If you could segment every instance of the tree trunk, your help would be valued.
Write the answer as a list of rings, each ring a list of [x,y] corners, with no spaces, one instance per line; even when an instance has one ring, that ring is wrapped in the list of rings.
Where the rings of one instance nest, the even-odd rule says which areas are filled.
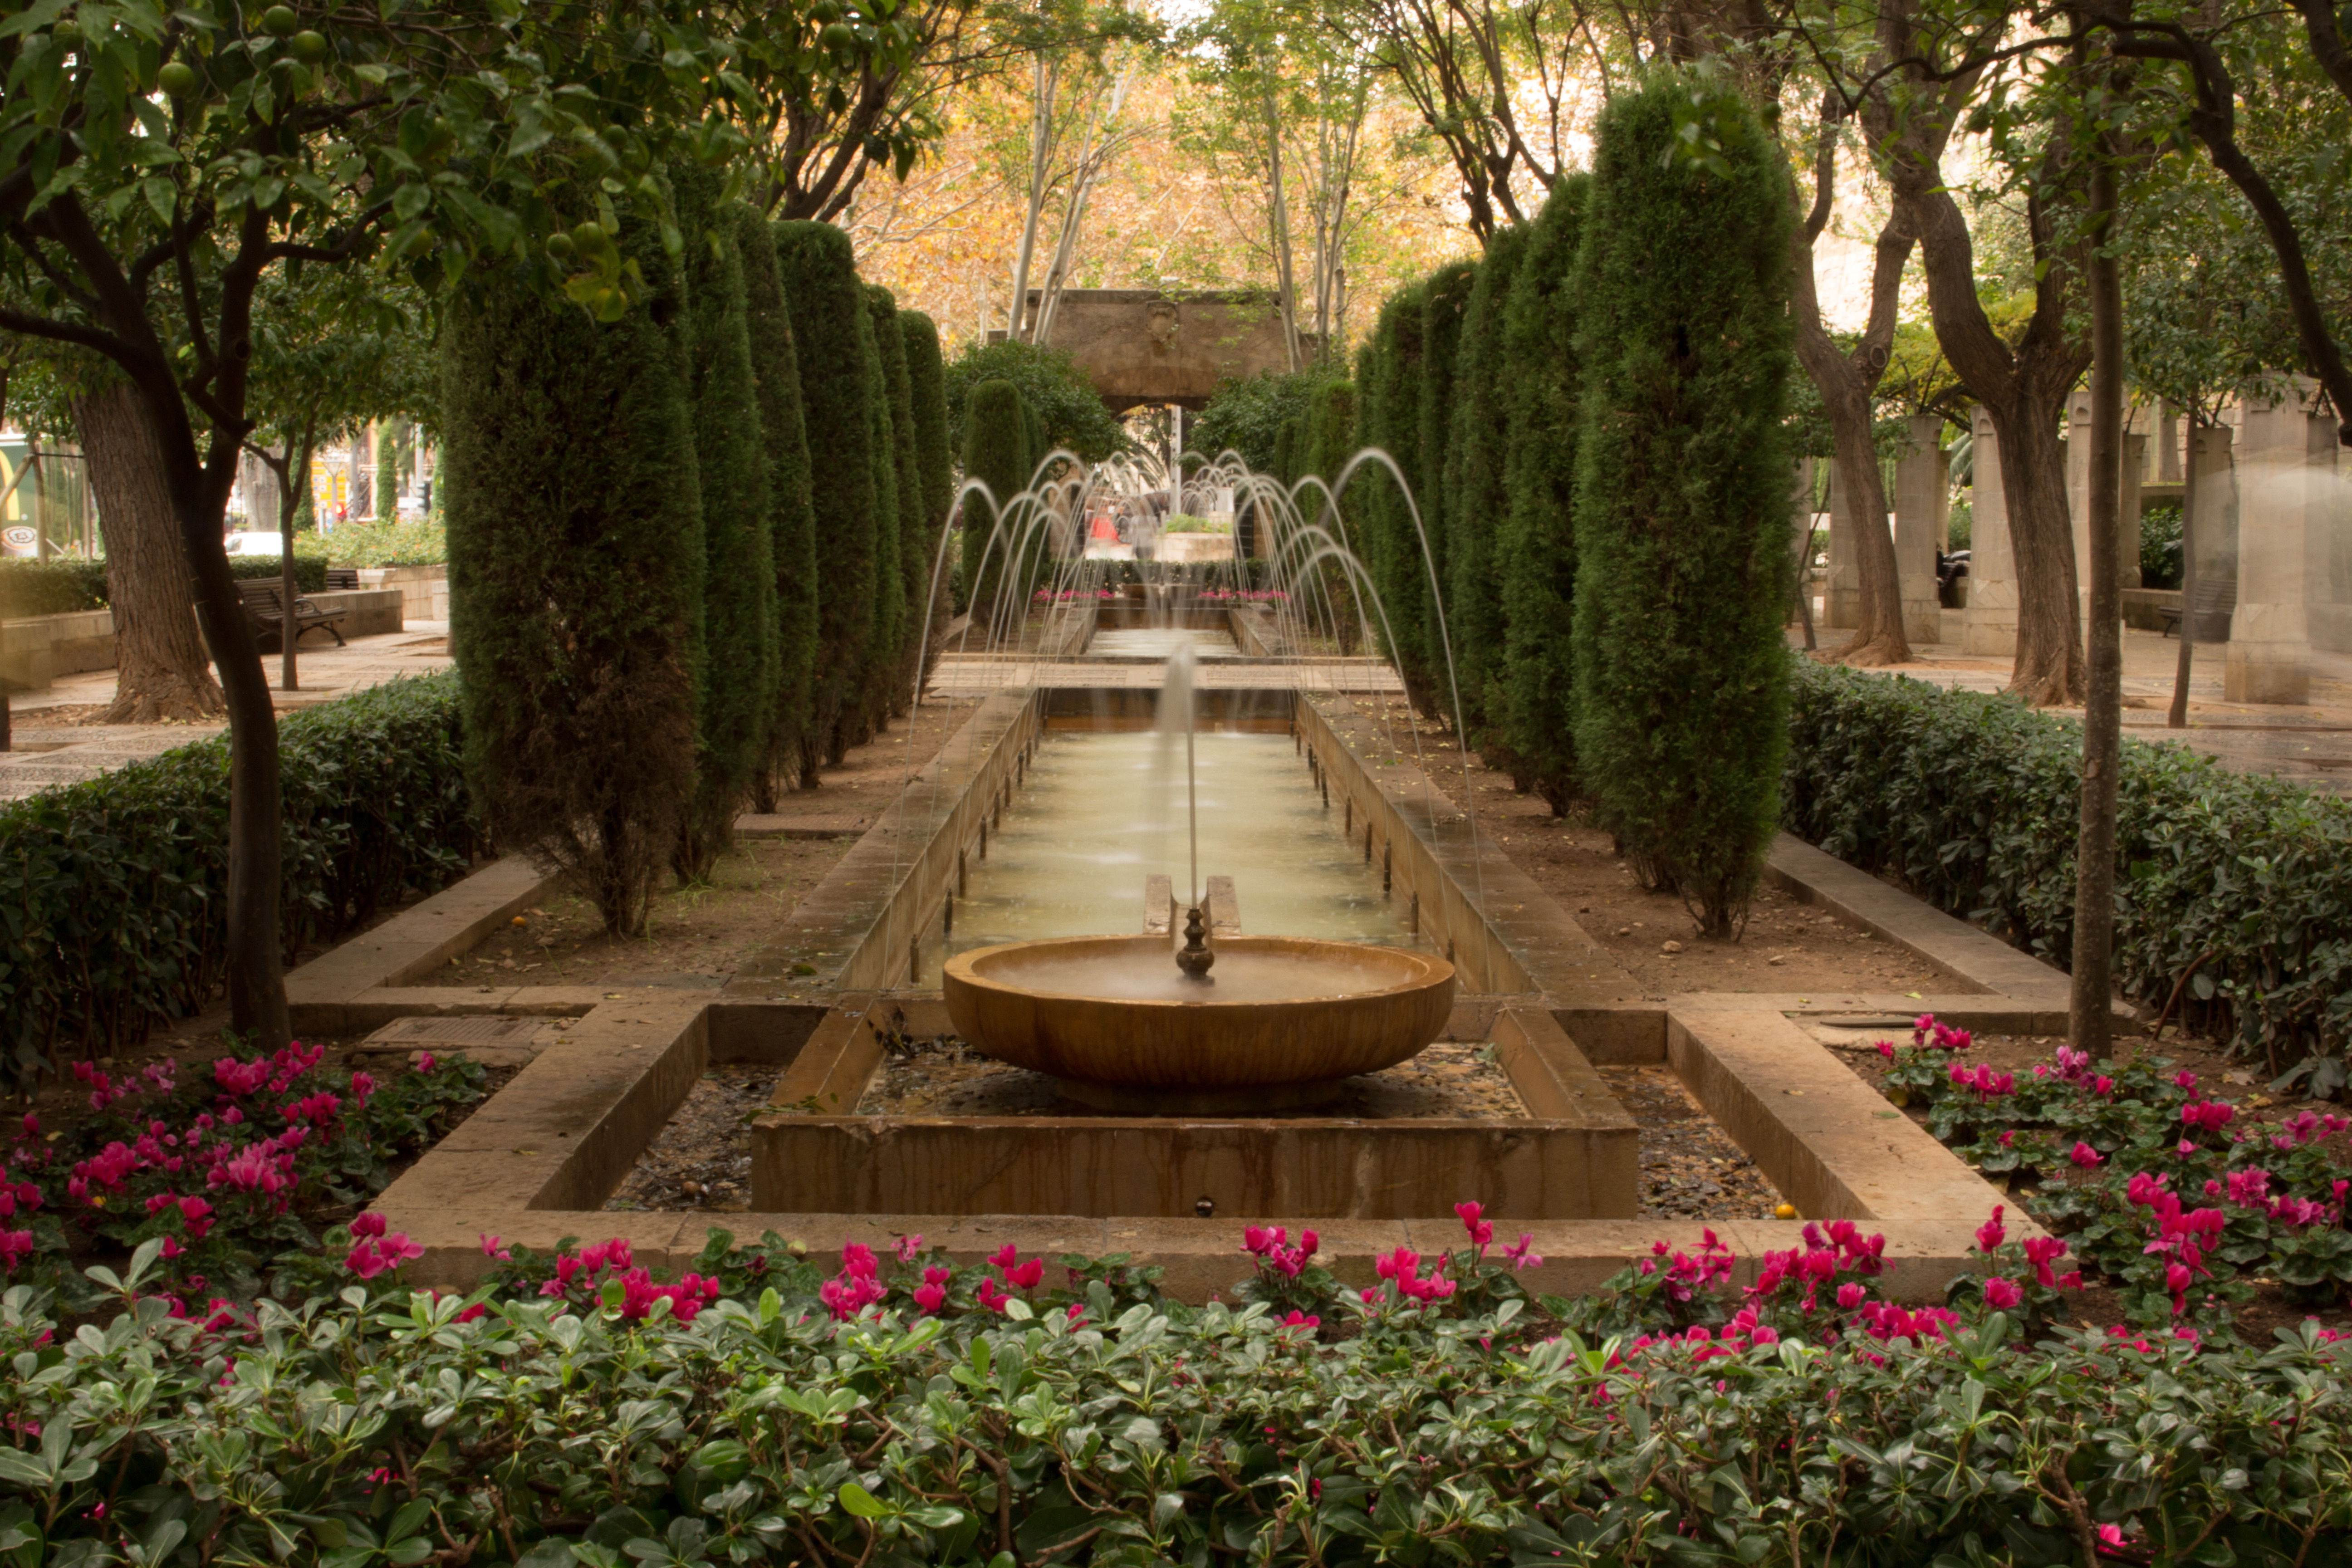
[[[2197,584],[2195,559],[2196,496],[2199,475],[2197,459],[2198,403],[2192,400],[2183,423],[2185,449],[2182,455],[2181,547],[2182,564],[2181,584],[2182,605],[2175,685],[2168,713],[2167,728],[2186,729],[2193,654],[2195,595]]]
[[[2115,177],[2103,147],[2096,149],[2089,186],[2094,244],[2086,268],[2093,342],[2088,469],[2089,665],[2084,719],[2069,1030],[2076,1048],[2102,1060],[2112,1045],[2112,973],[2121,706],[2120,555],[2119,533],[2124,353],[2119,264],[2097,248],[2112,226],[2116,207]]]
[[[1860,595],[1857,626],[1849,642],[1821,656],[1826,660],[1867,668],[1908,663],[1912,657],[1903,622],[1899,563],[1889,522],[1887,500],[1873,435],[1873,397],[1888,362],[1896,322],[1902,279],[1914,242],[1900,212],[1889,218],[1876,240],[1869,317],[1864,334],[1851,353],[1840,351],[1822,316],[1815,274],[1815,243],[1831,213],[1841,100],[1832,97],[1824,100],[1816,153],[1813,202],[1791,230],[1791,315],[1797,355],[1821,395],[1832,434],[1837,492],[1847,500],[1847,520],[1855,529]]]
[[[117,655],[118,693],[102,719],[106,723],[147,723],[209,719],[221,714],[225,703],[192,611],[192,582],[167,469],[136,389],[125,383],[73,401],[72,414],[103,521]]]
[[[2013,351],[1995,334],[1976,295],[1972,242],[1957,204],[1934,171],[1898,162],[1895,167],[1897,202],[1911,208],[1919,237],[1938,343],[1971,395],[1989,410],[1998,436],[2020,596],[2015,661],[2010,688],[2037,705],[2063,705],[2084,700],[2084,675],[2077,574],[2058,430],[2061,412],[2089,356],[2065,335],[2065,261],[2052,259],[2037,283],[2037,307],[2023,337]]]

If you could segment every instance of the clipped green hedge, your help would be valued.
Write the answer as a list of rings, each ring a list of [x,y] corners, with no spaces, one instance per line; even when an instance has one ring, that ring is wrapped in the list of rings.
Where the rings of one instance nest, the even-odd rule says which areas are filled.
[[[198,1011],[219,984],[225,942],[228,766],[226,742],[215,737],[103,775],[0,806],[0,1085],[15,1089],[61,1060],[137,1043],[156,1022]],[[408,893],[433,890],[466,868],[479,833],[461,767],[457,689],[452,674],[398,680],[280,720],[284,800],[284,937],[289,950],[347,931]]]
[[[2160,1009],[2186,976],[2180,1008],[2193,1023],[2282,1068],[2302,1060],[2322,1064],[2316,1088],[2340,1087],[2352,1030],[2352,805],[2269,777],[2238,775],[2184,748],[2125,741],[2120,784],[2116,974],[2126,995]],[[2007,697],[1962,692],[1797,661],[1782,811],[1788,829],[1866,871],[1892,874],[1921,897],[2062,966],[2072,953],[2080,733],[2078,722],[2035,711]]]
[[[106,607],[110,603],[106,561],[60,557],[41,563],[28,560],[0,561],[0,619],[13,619],[90,611]],[[328,556],[305,552],[304,541],[298,536],[295,562],[298,588],[306,594],[324,590]],[[282,573],[278,556],[234,556],[228,558],[232,574],[238,579],[278,578]]]

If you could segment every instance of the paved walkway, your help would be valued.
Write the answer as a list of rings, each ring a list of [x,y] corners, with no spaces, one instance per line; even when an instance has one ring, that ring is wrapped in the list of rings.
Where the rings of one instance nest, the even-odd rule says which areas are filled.
[[[116,674],[110,669],[61,677],[47,690],[12,698],[13,748],[0,756],[0,800],[21,798],[47,787],[98,777],[118,767],[223,731],[226,724],[95,725],[59,721],[63,711],[110,704],[115,696]],[[279,712],[327,702],[402,675],[422,674],[451,667],[446,622],[410,621],[402,632],[352,637],[344,647],[315,636],[302,644],[298,663],[299,691],[279,691],[280,660],[275,654],[262,657]]]
[[[2166,728],[2179,644],[2160,634],[2126,628],[2124,646],[2124,728],[2127,739],[2185,744],[2241,773],[2274,774],[2324,792],[2352,797],[2352,658],[2315,651],[2311,704],[2292,706],[2230,702],[2223,696],[2224,649],[2203,644],[2194,648],[2187,731]],[[1998,692],[2010,683],[2011,661],[1966,654],[1958,646],[1961,612],[1945,611],[1946,641],[1916,647],[1917,661],[1885,671],[1954,689]],[[1833,647],[1849,634],[1825,628],[1816,635],[1822,647]],[[1791,630],[1791,641],[1801,645],[1801,633]]]

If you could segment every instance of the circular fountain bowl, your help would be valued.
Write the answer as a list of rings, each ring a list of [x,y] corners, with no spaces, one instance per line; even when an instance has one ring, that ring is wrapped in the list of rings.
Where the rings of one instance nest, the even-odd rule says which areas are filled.
[[[1454,968],[1441,957],[1407,950],[1306,939],[1235,937],[1216,941],[1211,984],[1200,985],[1179,973],[1165,938],[1096,937],[1018,942],[977,949],[950,959],[944,966],[945,1000],[961,1037],[988,1057],[1062,1079],[1072,1097],[1102,1109],[1151,1114],[1268,1114],[1328,1101],[1347,1078],[1391,1066],[1416,1054],[1444,1032],[1455,988]]]

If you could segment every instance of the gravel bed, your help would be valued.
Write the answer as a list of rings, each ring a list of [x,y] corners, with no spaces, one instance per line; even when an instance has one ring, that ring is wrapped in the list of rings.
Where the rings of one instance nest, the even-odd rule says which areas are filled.
[[[1662,1067],[1603,1067],[1597,1069],[1639,1125],[1640,1217],[1707,1221],[1771,1218],[1783,1197],[1733,1140],[1704,1111],[1671,1069]]]
[[[769,1065],[729,1064],[708,1070],[646,1150],[615,1194],[604,1205],[607,1210],[743,1212],[749,1209],[751,1193],[751,1152],[746,1123],[764,1110],[780,1069]]]

